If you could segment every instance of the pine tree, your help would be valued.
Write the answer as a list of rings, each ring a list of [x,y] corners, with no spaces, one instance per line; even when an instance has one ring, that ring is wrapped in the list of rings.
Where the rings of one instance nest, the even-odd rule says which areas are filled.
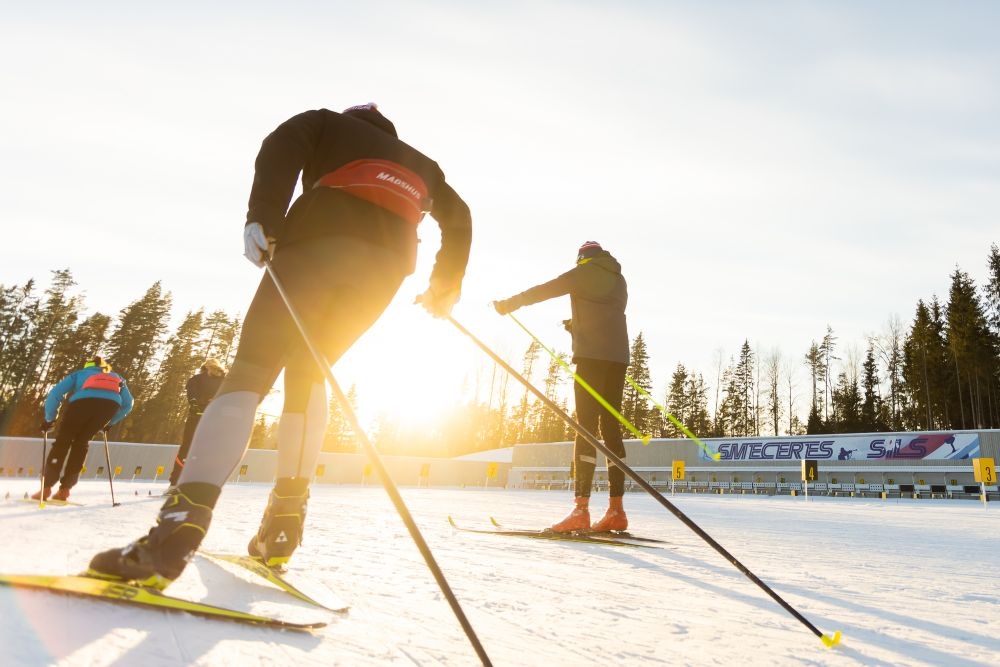
[[[940,319],[940,309],[935,300],[929,308],[921,299],[918,303],[911,330],[903,345],[902,378],[907,399],[903,423],[910,428],[929,430],[946,425],[946,411],[944,407],[942,387],[952,373],[948,364],[948,351],[944,338],[943,325]]]
[[[773,349],[764,361],[765,377],[765,384],[764,391],[766,412],[775,436],[779,435],[783,409],[780,383],[781,379],[781,357],[779,349]]]
[[[833,334],[832,326],[827,325],[827,331],[819,347],[821,362],[821,380],[823,384],[823,417],[824,421],[829,421],[829,409],[831,400],[833,380],[832,362],[840,359],[833,354],[837,339]]]
[[[982,428],[990,422],[988,399],[995,386],[997,363],[996,354],[997,346],[995,338],[991,333],[973,281],[966,273],[958,269],[953,273],[945,321],[945,334],[948,348],[953,358],[955,373],[955,385],[961,419],[961,428]]]
[[[9,410],[4,417],[4,432],[34,434],[42,415],[41,404],[46,394],[54,383],[61,379],[52,377],[49,370],[56,352],[73,333],[82,307],[82,298],[71,294],[71,290],[76,284],[69,270],[52,271],[53,276],[51,286],[44,291],[45,299],[41,301],[31,300],[23,311],[25,328],[11,351],[11,366],[4,369],[5,383],[9,385],[11,394]]]
[[[881,419],[881,400],[878,392],[879,388],[878,368],[875,356],[875,342],[870,338],[868,344],[862,370],[862,380],[863,394],[860,415],[861,422],[860,429],[865,432],[878,432],[886,429]]]
[[[820,396],[820,386],[823,381],[823,356],[820,346],[813,340],[805,356],[805,363],[809,368],[811,384],[811,397],[807,429],[809,434],[822,432],[822,419],[819,400]]]
[[[832,397],[833,421],[834,426],[830,431],[836,433],[856,433],[861,431],[861,408],[862,400],[857,373],[848,369],[839,374],[837,384],[834,388]]]
[[[754,370],[755,356],[747,339],[740,349],[740,356],[729,377],[729,382],[727,386],[725,403],[732,436],[744,436],[759,435],[757,428],[755,378]]]
[[[522,443],[529,442],[529,419],[531,410],[528,398],[529,392],[526,387],[518,405],[513,412],[512,419],[512,427],[507,430],[514,435],[512,442]],[[522,375],[528,382],[532,382],[533,369],[542,347],[536,341],[532,340],[523,356]]]
[[[558,415],[542,402],[538,400],[537,423],[535,437],[537,442],[547,442],[560,441],[565,431],[564,423]],[[566,362],[566,355],[558,352],[555,358],[550,358],[544,382],[544,395],[550,400],[558,405],[560,401],[559,390],[564,381],[565,376],[562,371],[562,364]]]
[[[1000,249],[997,244],[992,243],[988,259],[988,278],[984,290],[987,320],[994,335],[1000,336]]]
[[[707,405],[708,399],[708,388],[702,375],[695,376],[692,372],[688,377],[685,394],[687,422],[682,422],[692,433],[703,437],[711,432],[712,420],[709,414]]]
[[[235,345],[241,326],[238,318],[231,318],[225,311],[217,310],[205,317],[201,335],[203,341],[195,353],[203,361],[209,358],[217,358],[228,368],[231,364],[236,352]]]
[[[203,311],[188,312],[183,321],[167,344],[167,350],[151,386],[148,399],[137,404],[127,432],[132,441],[179,444],[188,411],[186,392],[187,381],[196,373],[203,361],[196,352],[204,318]]]
[[[889,396],[886,402],[886,416],[885,420],[887,428],[895,431],[903,429],[902,413],[905,402],[902,374],[903,362],[903,341],[902,324],[896,315],[889,317],[884,334],[877,339],[877,344],[876,348],[889,385]]]
[[[157,355],[164,343],[163,338],[166,331],[171,301],[170,295],[162,292],[161,282],[157,281],[146,292],[143,297],[129,305],[120,312],[119,321],[107,345],[109,352],[107,356],[115,371],[125,378],[136,401],[147,400],[155,391],[152,381]],[[130,423],[127,419],[119,436],[125,438],[130,430]]]
[[[277,448],[277,421],[266,419],[264,415],[258,414],[252,431],[250,440],[248,444],[248,449],[265,449],[272,450]]]
[[[653,409],[646,396],[651,395],[652,385],[649,368],[649,358],[645,340],[641,331],[633,340],[630,351],[630,362],[625,373],[647,393],[644,395],[629,383],[625,383],[624,387],[621,414],[641,433],[648,434],[652,432],[655,424],[651,413]]]
[[[26,374],[24,365],[25,349],[30,342],[33,320],[32,312],[38,309],[38,299],[34,294],[35,283],[33,279],[21,286],[0,286],[0,368],[4,369],[0,377],[0,408],[5,408]]]
[[[353,452],[357,450],[357,444],[354,432],[340,402],[335,396],[331,396],[328,405],[328,421],[322,450],[330,452]],[[352,409],[356,411],[357,407],[357,385],[352,383],[345,395]]]
[[[678,363],[672,375],[665,400],[664,407],[679,421],[690,429],[688,424],[690,420],[688,386],[688,373],[683,364]],[[675,438],[686,437],[681,430],[667,419],[661,429],[662,437]]]
[[[717,406],[715,412],[714,437],[720,437],[729,436],[734,434],[733,424],[734,420],[731,401],[729,397],[735,392],[733,380],[733,360],[731,359],[729,364],[722,369],[718,376],[719,377],[716,402]]]

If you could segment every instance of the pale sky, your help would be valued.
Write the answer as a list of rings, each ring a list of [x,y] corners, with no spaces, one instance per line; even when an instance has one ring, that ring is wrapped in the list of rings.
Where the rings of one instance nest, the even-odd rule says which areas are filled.
[[[302,110],[376,101],[406,140],[437,160],[474,213],[474,238],[464,295],[453,315],[517,366],[530,339],[486,305],[570,269],[582,241],[598,240],[620,260],[630,288],[629,332],[646,336],[658,398],[678,361],[713,381],[718,351],[728,360],[746,339],[762,353],[775,348],[804,375],[803,354],[831,325],[843,351],[884,330],[891,316],[909,325],[918,298],[945,297],[956,264],[982,284],[1000,213],[1000,4],[989,2],[380,2],[75,2],[21,3],[5,10],[0,30],[0,209],[6,241],[0,251],[0,283],[46,282],[54,269],[69,268],[86,293],[88,310],[116,314],[159,279],[173,296],[175,320],[191,308],[244,313],[261,273],[242,257],[242,226],[259,142],[279,123]],[[489,363],[458,331],[409,304],[424,288],[439,238],[431,218],[422,223],[421,263],[383,319],[333,370],[343,386],[358,383],[362,404],[419,409]],[[568,351],[568,298],[516,312],[550,347]]]

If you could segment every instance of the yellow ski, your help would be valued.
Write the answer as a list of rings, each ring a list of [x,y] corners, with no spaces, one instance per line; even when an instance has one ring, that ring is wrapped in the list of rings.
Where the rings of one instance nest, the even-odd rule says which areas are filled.
[[[320,602],[295,586],[274,569],[268,567],[258,560],[248,556],[200,551],[200,554],[209,558],[234,564],[264,579],[295,597],[318,607],[337,613],[344,613],[348,611],[349,605],[341,600],[335,599],[333,595],[323,596],[332,598],[325,603]]]
[[[227,620],[273,628],[306,631],[324,627],[326,622],[296,623],[168,596],[155,590],[119,582],[97,579],[93,577],[26,574],[0,575],[0,585],[49,591],[53,592],[175,612],[184,612],[207,618]]]

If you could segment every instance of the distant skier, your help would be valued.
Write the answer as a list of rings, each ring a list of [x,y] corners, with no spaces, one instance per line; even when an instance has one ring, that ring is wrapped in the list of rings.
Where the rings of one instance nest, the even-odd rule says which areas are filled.
[[[217,392],[227,372],[219,360],[214,358],[209,358],[203,363],[198,372],[187,381],[185,389],[189,407],[183,433],[182,442],[176,455],[169,479],[168,494],[174,491],[189,452],[194,433],[204,411]]]
[[[427,289],[418,300],[435,317],[447,317],[458,298],[470,250],[471,218],[468,206],[448,184],[438,164],[397,138],[395,127],[372,103],[337,112],[322,109],[303,112],[282,123],[264,141],[258,155],[244,234],[245,256],[259,268],[273,251],[272,267],[315,342],[330,362],[336,362],[382,313],[415,266],[418,224],[428,210],[440,226],[441,244]],[[277,480],[257,533],[248,546],[249,554],[270,567],[286,563],[302,539],[309,484],[323,440],[328,413],[324,376],[309,352],[269,274],[265,273],[246,315],[234,362],[218,393],[201,418],[175,494],[167,498],[150,533],[122,548],[101,552],[91,560],[89,574],[163,588],[179,576],[206,534],[221,488],[247,449],[258,405],[284,368],[285,401],[278,431]],[[303,191],[289,210],[288,206],[301,171]]]
[[[68,403],[60,424],[56,438],[48,455],[43,473],[43,488],[31,497],[36,500],[52,498],[60,500],[68,499],[71,489],[77,483],[88,453],[90,440],[99,432],[117,424],[129,414],[133,406],[133,398],[124,378],[113,371],[101,356],[95,356],[80,369],[69,374],[53,387],[48,394],[44,406],[44,420],[40,427],[43,432],[50,431],[55,421],[63,399],[68,396]],[[60,483],[60,489],[53,495],[50,490],[57,479]]]
[[[572,313],[571,320],[562,322],[572,336],[573,361],[576,365],[576,373],[614,408],[620,412],[629,357],[629,341],[626,322],[627,286],[619,262],[596,242],[588,241],[579,248],[575,267],[552,280],[504,300],[494,302],[495,311],[504,315],[525,306],[569,294]],[[624,472],[610,465],[608,475],[610,490],[609,507],[603,518],[590,525],[589,503],[596,462],[596,448],[577,433],[574,450],[575,484],[575,507],[567,517],[550,528],[556,532],[625,530],[629,524],[623,507]],[[619,421],[576,382],[574,392],[577,422],[593,435],[600,433],[609,449],[623,460],[626,456]]]

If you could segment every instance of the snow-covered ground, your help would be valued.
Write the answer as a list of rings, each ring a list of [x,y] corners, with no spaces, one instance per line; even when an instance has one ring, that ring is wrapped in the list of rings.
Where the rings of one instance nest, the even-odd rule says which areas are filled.
[[[655,501],[641,493],[625,497],[634,533],[669,540],[663,549],[634,549],[455,532],[446,521],[450,513],[459,523],[486,527],[490,515],[518,527],[542,527],[563,516],[571,504],[570,492],[406,488],[403,495],[494,665],[996,665],[1000,654],[1000,598],[997,581],[1000,546],[1000,507],[970,501],[829,499],[792,497],[678,495],[671,500],[823,633],[843,632],[842,643],[832,650]],[[312,634],[281,631],[0,586],[0,665],[142,665],[475,665],[475,654],[382,488],[315,486],[310,504],[306,540],[291,563],[291,577],[333,590],[352,605],[346,616],[310,608],[277,590],[198,557],[168,592],[175,595],[296,620],[326,620],[330,625]],[[85,507],[39,507],[20,499],[36,489],[36,481],[0,479],[0,545],[0,571],[11,573],[77,573],[97,550],[126,543],[147,531],[158,508],[163,484],[118,482],[114,487],[121,506],[112,507],[107,481],[84,481],[72,493]],[[259,485],[230,485],[224,490],[205,548],[240,553],[257,525],[269,488]],[[605,495],[593,499],[596,514],[605,509]]]

